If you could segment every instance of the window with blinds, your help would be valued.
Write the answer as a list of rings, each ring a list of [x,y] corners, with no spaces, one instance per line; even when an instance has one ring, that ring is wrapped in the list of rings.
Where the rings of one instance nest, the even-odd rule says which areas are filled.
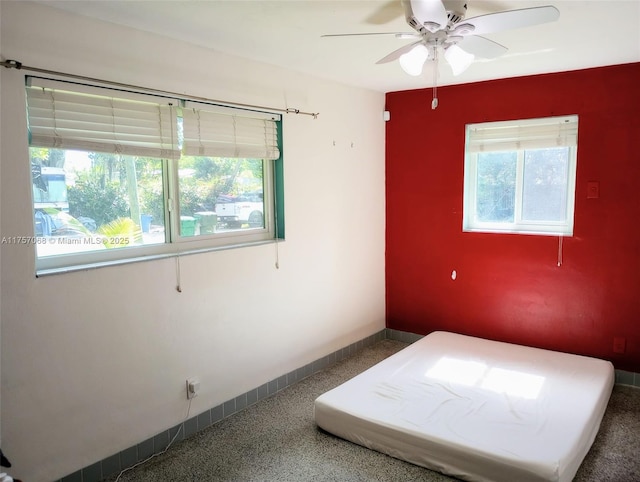
[[[573,115],[558,117],[472,124],[466,126],[464,185],[463,231],[496,232],[571,236],[573,231],[577,150],[578,117]]]
[[[38,271],[59,270],[181,253],[265,242],[283,237],[281,118],[279,114],[268,113],[34,77],[29,77],[26,88],[27,115],[32,181],[34,229]]]
[[[182,112],[184,134],[183,151],[186,155],[199,156],[245,158],[278,159],[280,155],[277,139],[277,128],[275,115],[213,106],[194,102],[187,102]]]

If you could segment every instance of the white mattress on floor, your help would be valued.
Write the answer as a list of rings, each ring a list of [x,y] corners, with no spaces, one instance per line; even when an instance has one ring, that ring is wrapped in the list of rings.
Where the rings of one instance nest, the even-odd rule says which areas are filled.
[[[330,433],[380,452],[466,480],[500,482],[571,481],[596,436],[614,384],[614,370],[611,363],[603,360],[493,341],[445,332],[434,332],[343,384],[317,398],[314,405],[316,425]]]

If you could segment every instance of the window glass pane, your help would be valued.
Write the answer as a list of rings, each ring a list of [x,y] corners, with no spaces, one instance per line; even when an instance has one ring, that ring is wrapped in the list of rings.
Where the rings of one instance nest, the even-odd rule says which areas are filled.
[[[516,183],[517,152],[490,152],[478,154],[477,164],[476,207],[476,219],[480,222],[514,222],[515,189]]]
[[[179,173],[180,207],[180,236],[185,237],[207,235],[233,231],[265,228],[264,215],[264,161],[260,159],[245,159],[195,156],[183,156],[180,161]]]
[[[99,251],[151,244],[165,243],[162,161],[158,159],[80,151],[31,147],[30,152],[32,172],[33,205],[38,257],[93,251]]]
[[[525,151],[524,164],[523,195],[522,216],[523,220],[532,221],[565,221],[567,216],[567,193],[569,158],[569,148],[564,147],[560,148],[554,148],[530,150]]]
[[[569,116],[470,124],[466,125],[463,231],[518,233],[542,235],[573,235],[574,200],[577,153],[578,116]]]

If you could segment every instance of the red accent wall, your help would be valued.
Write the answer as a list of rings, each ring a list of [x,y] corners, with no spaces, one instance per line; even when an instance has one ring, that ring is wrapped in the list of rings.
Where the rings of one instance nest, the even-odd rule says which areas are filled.
[[[439,107],[431,110],[432,89],[387,93],[385,106],[392,117],[386,125],[386,293],[387,327],[422,334],[443,330],[608,359],[619,369],[640,372],[640,62],[616,66],[443,87],[438,88]],[[462,233],[465,124],[472,123],[563,115],[579,114],[579,127],[574,236],[563,239],[563,265],[558,267],[558,237],[505,234]],[[588,182],[599,181],[599,199],[586,198]],[[613,352],[614,336],[626,339],[625,354]],[[457,280],[451,280],[452,269],[457,271]]]

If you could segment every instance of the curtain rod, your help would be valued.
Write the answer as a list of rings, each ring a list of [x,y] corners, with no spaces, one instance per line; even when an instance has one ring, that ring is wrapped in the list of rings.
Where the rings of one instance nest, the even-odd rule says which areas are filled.
[[[160,94],[187,100],[199,101],[230,106],[241,107],[260,110],[281,112],[288,114],[310,115],[316,120],[319,113],[305,112],[298,109],[286,108],[285,109],[238,103],[223,101],[196,96],[181,94],[169,91],[155,89],[129,84],[112,81],[108,81],[75,74],[71,74],[33,67],[24,65],[20,62],[15,60],[8,59],[0,62],[0,66],[11,69],[24,70],[51,75],[53,75],[102,84],[110,85],[116,87],[150,93]]]

